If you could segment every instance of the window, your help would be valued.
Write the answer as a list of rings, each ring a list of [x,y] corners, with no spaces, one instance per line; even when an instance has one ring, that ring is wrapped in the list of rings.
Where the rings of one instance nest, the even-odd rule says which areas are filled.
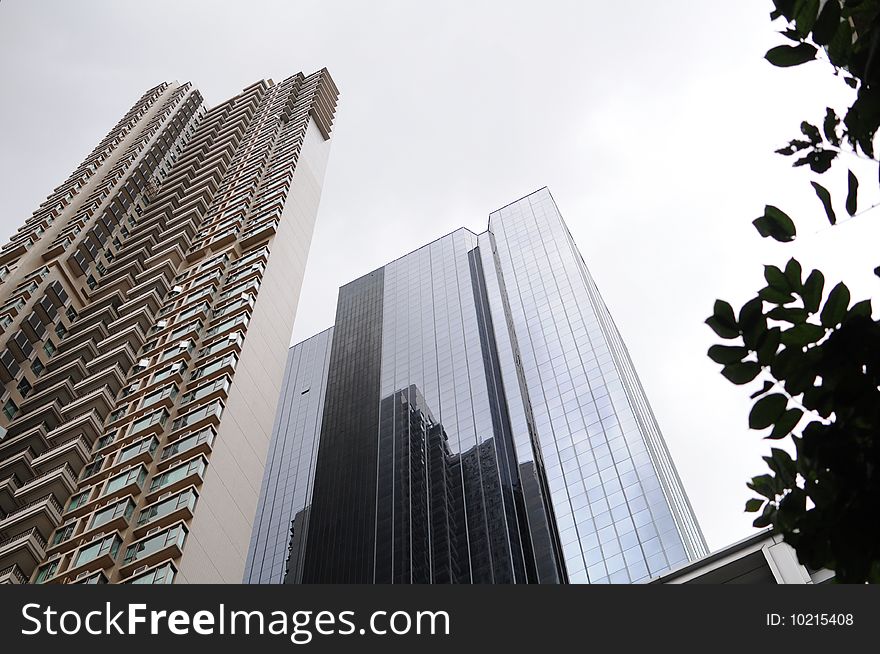
[[[171,332],[169,338],[170,342],[175,340],[186,334],[202,330],[203,324],[201,320],[195,320],[180,327]]]
[[[163,460],[180,453],[194,448],[203,443],[208,443],[209,446],[212,445],[215,433],[212,428],[208,427],[190,434],[166,446],[162,454],[161,459]]]
[[[244,338],[242,332],[234,332],[219,340],[199,350],[196,358],[202,358],[213,354],[228,347],[241,344]]]
[[[127,582],[131,584],[170,584],[173,582],[176,572],[174,565],[170,562],[168,562],[136,577]]]
[[[75,521],[58,528],[51,542],[52,546],[57,545],[70,539],[74,534],[76,526],[76,522]],[[75,508],[71,506],[70,508]]]
[[[93,517],[90,525],[90,529],[98,527],[111,521],[121,516],[125,516],[126,519],[131,516],[136,505],[132,499],[128,499],[108,506],[96,512]]]
[[[82,480],[94,475],[102,469],[105,459],[104,455],[98,455],[95,459],[83,468],[79,478]]]
[[[31,365],[31,369],[35,376],[40,376],[45,368],[45,366],[39,358],[40,357],[36,357]]]
[[[137,520],[137,526],[142,526],[156,519],[170,514],[183,507],[189,507],[190,510],[194,509],[198,495],[193,489],[189,489],[171,497],[149,506],[145,507],[141,512]]]
[[[71,511],[85,504],[89,501],[93,489],[89,488],[71,497],[66,511]]]
[[[115,557],[122,542],[119,536],[114,534],[101,539],[86,547],[80,550],[75,559],[72,567],[76,568],[100,557],[108,554],[112,557]]]
[[[207,364],[195,370],[191,376],[191,380],[195,380],[211,374],[227,366],[234,368],[237,362],[237,355],[231,354]]]
[[[169,384],[154,391],[143,398],[140,408],[146,408],[166,398],[170,398],[173,399],[178,394],[178,388],[176,384]]]
[[[137,442],[121,450],[118,458],[115,463],[118,464],[122,463],[144,452],[154,452],[158,446],[158,441],[154,436]]]
[[[3,411],[6,417],[11,421],[18,411],[18,407],[12,399],[10,399],[4,404]]]
[[[133,544],[127,548],[124,558],[123,564],[131,563],[144,558],[169,546],[175,545],[182,548],[187,532],[186,528],[183,524],[179,524],[137,543]]]
[[[205,338],[209,338],[228,330],[240,324],[246,326],[249,320],[249,316],[247,314],[243,314],[213,327],[206,332]]]
[[[59,566],[61,559],[57,559],[40,567],[34,583],[39,584],[45,583],[46,580],[54,576]]]
[[[191,352],[194,348],[194,342],[191,340],[185,340],[180,342],[175,346],[167,350],[163,351],[159,359],[159,362],[163,362],[176,356],[184,352]]]
[[[52,339],[47,339],[43,346],[43,350],[48,357],[52,356],[56,350],[56,348],[51,340]]]
[[[134,434],[147,429],[157,424],[164,425],[170,414],[165,408],[148,414],[133,422],[129,431],[129,434]]]
[[[142,464],[133,468],[125,471],[109,479],[103,491],[102,496],[111,494],[133,483],[141,486],[147,474],[146,469]]]
[[[26,395],[31,391],[32,387],[28,380],[24,377],[18,384],[16,388],[22,397],[28,396]]]
[[[194,474],[202,475],[207,465],[206,460],[201,455],[195,459],[190,460],[170,469],[158,476],[152,479],[149,492],[153,492],[178,482]]]
[[[182,375],[185,373],[187,366],[185,362],[179,362],[171,365],[167,368],[161,370],[155,373],[152,380],[152,383],[156,383],[177,374]]]
[[[227,390],[230,384],[229,376],[224,376],[214,381],[199,387],[183,395],[181,399],[181,405],[187,404],[191,402],[196,401],[218,390]]]
[[[191,412],[177,418],[172,425],[172,430],[176,430],[195,423],[201,420],[214,416],[218,417],[222,414],[223,404],[218,399],[198,408]]]

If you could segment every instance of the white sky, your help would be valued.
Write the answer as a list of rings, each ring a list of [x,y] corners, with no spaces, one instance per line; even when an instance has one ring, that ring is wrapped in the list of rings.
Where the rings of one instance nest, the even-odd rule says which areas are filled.
[[[704,352],[717,339],[703,323],[717,296],[739,306],[762,285],[762,263],[783,264],[791,255],[825,271],[830,282],[845,279],[859,299],[875,294],[879,217],[869,214],[830,230],[804,173],[771,151],[796,134],[801,119],[821,120],[830,90],[839,88],[823,63],[781,72],[761,59],[765,50],[781,41],[769,25],[770,0],[696,2],[692,0],[491,2],[189,1],[114,2],[5,0],[0,6],[0,198],[0,240],[11,234],[56,185],[60,184],[144,90],[163,80],[193,81],[211,107],[255,81],[328,67],[341,91],[330,162],[295,331],[298,341],[332,324],[337,287],[462,225],[483,232],[491,211],[546,184],[550,188],[623,335],[712,549],[749,535],[751,517],[743,513],[747,478],[764,472],[765,441],[747,429],[748,391],[726,382]],[[750,224],[766,203],[778,204],[795,218],[803,237],[791,246],[761,240]],[[863,178],[865,208],[878,200],[873,169]],[[825,184],[843,194],[845,168]],[[844,109],[847,95],[830,93]]]

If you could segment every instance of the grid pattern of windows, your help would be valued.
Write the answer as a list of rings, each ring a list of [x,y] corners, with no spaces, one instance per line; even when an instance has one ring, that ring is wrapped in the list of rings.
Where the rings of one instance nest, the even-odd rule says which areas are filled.
[[[392,262],[371,275],[380,281],[381,311],[370,313],[377,286],[356,281],[341,289],[328,371],[326,355],[306,371],[300,355],[295,376],[320,380],[328,387],[326,406],[309,406],[318,423],[277,425],[270,448],[275,452],[318,450],[317,466],[276,457],[261,491],[260,510],[270,516],[254,527],[246,581],[278,582],[283,553],[289,546],[299,567],[303,556],[295,535],[308,528],[305,565],[294,569],[287,581],[342,581],[406,583],[632,583],[646,581],[685,561],[706,554],[706,546],[622,340],[547,189],[542,189],[491,214],[488,231],[478,236],[463,228]],[[334,378],[372,377],[375,320],[382,322],[378,390],[364,385],[331,394]],[[314,528],[333,520],[334,550],[364,556],[363,548],[372,548],[370,565],[337,557]],[[279,407],[279,418],[302,409],[303,399],[288,387]],[[281,510],[290,494],[280,479],[301,490],[295,508]],[[358,422],[345,439],[339,429],[349,429],[339,415]],[[365,537],[364,521],[374,529]]]
[[[301,580],[305,541],[313,487],[314,468],[317,455],[333,328],[329,328],[290,349],[269,452],[267,458],[261,492],[252,534],[244,579],[248,583],[281,583],[287,573],[288,581],[297,582]]]
[[[569,580],[573,582],[622,583],[643,581],[687,560],[689,555],[682,537],[688,526],[676,523],[658,471],[659,462],[652,455],[643,425],[648,416],[636,414],[648,402],[623,385],[621,360],[612,351],[608,333],[609,315],[597,294],[590,292],[583,262],[548,191],[544,189],[491,214],[489,227],[497,245],[496,260],[507,290],[508,303],[537,434]],[[689,543],[696,553],[706,551],[701,536]]]

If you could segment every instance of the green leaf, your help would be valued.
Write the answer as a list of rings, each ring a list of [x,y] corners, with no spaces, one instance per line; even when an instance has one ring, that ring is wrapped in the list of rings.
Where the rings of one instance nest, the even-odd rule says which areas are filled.
[[[812,30],[817,20],[819,9],[819,0],[801,0],[800,6],[796,15],[796,27],[797,31],[802,37],[806,37]]]
[[[792,289],[784,273],[778,267],[771,265],[764,265],[764,275],[769,286],[777,290],[787,292]]]
[[[796,426],[804,413],[801,409],[793,408],[785,411],[783,415],[776,420],[773,430],[767,437],[769,439],[780,439],[786,437]]]
[[[788,288],[799,292],[802,288],[802,268],[798,261],[793,258],[787,262],[784,272],[785,277],[788,283]]]
[[[816,182],[812,181],[810,182],[823,205],[824,209],[829,221],[833,226],[836,222],[836,217],[832,206],[830,194],[826,188]]]
[[[846,210],[849,215],[852,216],[857,212],[857,196],[859,183],[857,178],[850,169],[848,172],[848,192],[846,200]]]
[[[771,500],[775,499],[776,495],[775,480],[770,474],[765,474],[754,477],[746,484],[748,488]]]
[[[705,321],[715,332],[720,337],[726,339],[732,339],[739,336],[739,330],[733,310],[730,304],[720,299],[715,301],[713,315]]]
[[[812,145],[816,146],[822,143],[822,139],[819,128],[806,121],[803,121],[800,127],[802,132],[809,140]]]
[[[800,65],[812,60],[816,58],[817,48],[806,43],[802,43],[795,46],[782,45],[772,48],[766,53],[765,58],[773,65],[779,67],[788,67]]]
[[[780,291],[774,288],[769,287],[759,290],[759,297],[765,301],[779,305],[783,305],[794,301],[794,297],[789,293]]]
[[[775,150],[775,153],[785,156],[790,156],[807,148],[811,147],[812,144],[808,141],[797,139],[793,139],[785,147]]]
[[[767,316],[774,320],[788,322],[794,324],[799,324],[805,322],[809,315],[807,310],[793,307],[784,307],[780,306],[774,308],[768,312]]]
[[[840,138],[837,133],[837,131],[840,121],[834,110],[830,108],[826,108],[826,115],[823,122],[823,131],[826,138],[829,142],[836,146],[840,146]]]
[[[771,237],[780,242],[787,242],[793,240],[796,234],[796,229],[794,224],[790,217],[776,207],[771,205],[766,205],[764,215],[754,220],[753,224],[762,237]]]
[[[830,60],[833,65],[841,68],[846,67],[850,60],[853,44],[853,38],[852,28],[848,20],[842,20],[839,23],[833,37],[828,44],[827,51]]]
[[[766,500],[757,498],[747,500],[745,507],[745,512],[755,512],[760,511]]]
[[[831,291],[822,310],[820,317],[822,325],[830,328],[842,322],[846,314],[850,299],[850,293],[847,287],[841,281]]]
[[[761,338],[763,333],[767,331],[767,322],[763,312],[763,302],[760,296],[749,301],[740,309],[739,318],[739,324],[745,345],[751,349],[757,349],[757,344]]]
[[[760,372],[761,368],[759,364],[755,362],[745,362],[726,365],[722,370],[722,375],[734,384],[740,385],[745,384],[753,380]]]
[[[824,149],[818,146],[794,163],[792,167],[797,167],[809,165],[812,171],[821,174],[827,171],[831,166],[838,153],[837,151]]]
[[[805,282],[801,296],[804,302],[805,309],[811,313],[817,312],[821,302],[824,285],[824,277],[820,270],[813,270],[810,274]]]
[[[778,393],[774,393],[766,396],[758,400],[753,407],[749,415],[749,428],[757,430],[767,428],[777,420],[786,410],[788,399],[785,395]]]
[[[765,332],[758,342],[757,357],[759,362],[763,365],[770,365],[776,353],[781,340],[781,329],[778,327],[774,327]]]
[[[781,341],[784,345],[798,348],[802,348],[821,339],[825,334],[825,328],[809,323],[802,323],[794,326],[783,332],[782,331]]]
[[[841,14],[841,8],[840,4],[837,0],[833,0],[825,3],[812,29],[813,40],[816,44],[824,46],[829,44],[831,40],[834,36],[840,22]]]
[[[853,305],[848,312],[848,317],[860,316],[870,318],[872,315],[872,309],[871,300],[863,300]]]
[[[749,351],[747,348],[739,346],[732,346],[714,345],[708,349],[708,356],[715,362],[723,365],[740,362],[747,356]]]

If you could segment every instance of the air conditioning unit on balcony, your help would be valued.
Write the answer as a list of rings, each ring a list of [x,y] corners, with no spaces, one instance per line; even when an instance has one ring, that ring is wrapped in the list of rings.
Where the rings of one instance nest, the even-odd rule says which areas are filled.
[[[160,530],[160,527],[154,527],[146,532],[146,536],[152,535],[154,533]]]
[[[146,565],[144,565],[137,568],[133,571],[132,576],[135,576],[142,572],[143,572],[149,567]]]

